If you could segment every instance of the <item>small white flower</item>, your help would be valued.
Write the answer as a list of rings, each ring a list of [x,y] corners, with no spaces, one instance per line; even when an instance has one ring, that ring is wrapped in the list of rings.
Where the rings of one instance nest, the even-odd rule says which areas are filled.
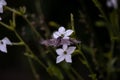
[[[69,29],[65,31],[65,28],[62,26],[58,29],[59,30],[53,33],[53,38],[57,39],[58,37],[62,37],[64,39],[69,39],[69,37],[73,32],[74,31]]]
[[[71,63],[72,63],[71,55],[74,51],[76,47],[68,47],[68,45],[63,45],[63,49],[61,48],[57,49],[56,51],[58,55],[56,62],[57,63],[59,63],[65,59],[66,62]]]
[[[0,0],[0,13],[3,13],[3,6],[7,5],[6,1],[4,0]]]
[[[3,51],[1,52],[7,53],[7,50],[6,45],[12,45],[11,41],[6,37],[1,40],[0,41],[0,51]]]
[[[107,6],[110,7],[114,7],[116,10],[118,7],[118,5],[117,0],[107,0]]]

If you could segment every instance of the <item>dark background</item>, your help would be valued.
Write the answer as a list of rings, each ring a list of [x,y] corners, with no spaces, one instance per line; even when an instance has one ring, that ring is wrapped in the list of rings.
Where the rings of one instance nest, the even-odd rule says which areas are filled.
[[[70,23],[70,13],[73,13],[74,17],[75,28],[77,35],[77,39],[81,40],[83,45],[84,44],[88,46],[91,46],[91,41],[92,39],[96,47],[97,46],[99,46],[102,52],[108,52],[110,49],[110,38],[107,29],[104,27],[96,27],[95,25],[95,21],[100,19],[102,20],[99,16],[100,13],[91,0],[40,0],[40,2],[42,10],[39,11],[39,8],[36,8],[36,1],[30,0],[6,0],[8,4],[7,6],[17,9],[21,6],[25,6],[27,11],[28,16],[29,15],[32,14],[36,16],[40,16],[42,11],[42,14],[44,14],[44,19],[47,25],[51,31],[58,29],[56,28],[55,28],[50,25],[49,24],[50,21],[53,21],[57,23],[62,26],[68,26],[68,23]],[[7,46],[8,52],[7,54],[0,52],[0,80],[34,80],[33,76],[28,63],[27,58],[28,57],[24,56],[24,50],[25,52],[24,46]],[[19,42],[19,41],[16,37],[13,32],[10,31],[3,27],[0,27],[0,39],[1,39],[6,36],[8,36],[12,42]],[[22,34],[21,31],[23,26],[27,25],[24,21],[20,16],[17,16],[16,21],[17,19],[17,29],[20,34]],[[30,38],[31,37],[29,34],[32,34],[29,32],[28,37],[27,38],[23,36],[22,36],[34,51],[36,50],[35,47],[36,47],[34,43]],[[8,24],[8,19],[11,18],[10,12],[8,12],[5,10],[3,14],[0,15],[3,17],[3,21],[7,22]],[[106,15],[114,9],[112,8],[107,8],[105,2],[107,1],[105,0],[100,0],[100,1],[104,8],[104,10],[106,13]],[[39,70],[38,68],[38,73],[40,73],[41,80],[49,80],[44,78],[46,78],[46,72],[42,71],[41,67]],[[115,46],[115,55],[116,55],[120,56],[119,54],[120,52],[120,43],[116,43]],[[86,74],[88,74],[87,70],[85,73],[84,69],[85,71],[84,65],[80,67],[83,68],[80,73],[84,72],[83,74],[84,78]],[[76,62],[72,64],[74,68],[75,67],[79,70],[79,65],[77,68],[76,65],[80,64],[77,62]],[[74,58],[73,57],[73,62],[76,61],[78,61]],[[118,80],[118,76],[117,78],[110,80]],[[120,65],[117,63],[115,64],[119,67]],[[91,80],[88,78],[86,78],[86,80]],[[98,55],[101,55],[99,52]],[[39,17],[35,17],[36,19]],[[88,54],[88,58],[90,58]],[[103,80],[105,79],[101,79],[99,80]],[[120,73],[116,74],[117,75]]]

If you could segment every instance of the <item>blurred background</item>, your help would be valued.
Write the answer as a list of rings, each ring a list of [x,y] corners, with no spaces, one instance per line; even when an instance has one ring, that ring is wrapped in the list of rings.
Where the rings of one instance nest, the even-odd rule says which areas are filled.
[[[113,32],[114,34],[115,32],[115,36],[119,36],[119,39],[114,42],[113,56],[112,61],[116,58],[115,63],[110,63],[114,68],[109,67],[111,72],[112,71],[111,69],[115,69],[110,75],[110,79],[106,79],[107,73],[108,64],[106,63],[109,63],[109,59],[107,54],[111,51],[111,47],[112,43],[111,40],[111,36],[107,27],[106,22],[102,16],[101,17],[101,13],[99,10],[92,1],[93,0],[33,0],[6,0],[8,6],[14,9],[18,10],[19,8],[24,6],[26,8],[26,12],[25,15],[37,31],[38,31],[40,35],[41,33],[42,39],[49,39],[54,31],[58,29],[59,26],[63,26],[67,28],[70,27],[71,18],[70,15],[72,13],[74,17],[74,23],[76,34],[76,38],[81,41],[82,50],[87,58],[93,71],[97,76],[98,80],[119,80],[120,68],[120,33],[120,28],[118,28],[118,32],[117,34],[116,29],[112,26]],[[0,51],[0,80],[35,80],[35,79],[31,70],[30,65],[26,56],[24,55],[25,51],[25,47],[23,46],[19,46],[15,45],[17,46],[7,46],[8,53],[7,54]],[[58,64],[55,63],[55,58],[51,57],[52,55],[47,53],[46,55],[42,50],[47,50],[44,46],[40,45],[38,45],[38,42],[40,38],[35,38],[29,26],[22,16],[16,15],[16,29],[23,39],[28,45],[30,48],[40,59],[42,61],[47,65],[49,65],[49,61],[51,58],[51,63],[58,67],[61,70],[65,70],[61,68],[61,65],[67,66],[67,67],[71,66],[76,70],[78,75],[80,75],[79,74],[83,76],[84,80],[91,80],[91,78],[87,75],[90,73],[86,67],[79,61],[77,60],[82,56],[77,55],[77,54],[73,56],[73,63],[71,64],[64,63]],[[38,73],[37,77],[39,77],[38,80],[58,80],[55,76],[52,76],[42,67],[34,60],[33,61],[33,65],[34,63],[37,73]],[[114,8],[110,7],[110,8],[106,6],[106,1],[108,0],[98,0],[100,3],[104,12],[106,17],[110,20],[109,14],[110,15],[114,12],[117,16],[118,24],[120,19],[119,12],[120,14],[120,9],[114,10]],[[0,27],[0,39],[4,38],[6,36],[13,42],[19,42],[19,40],[13,32],[9,30],[4,27]],[[1,20],[9,25],[9,21],[12,17],[12,13],[9,11],[5,9],[3,14],[1,14],[3,20]],[[73,79],[71,78],[64,71],[62,72],[64,79],[59,78],[61,79],[60,80],[80,80],[80,78],[77,78],[75,73],[71,76],[75,77]],[[94,54],[91,55],[90,50],[92,47]],[[71,70],[67,72],[74,72]],[[115,16],[113,13],[113,17]],[[40,54],[39,50],[41,50]],[[119,0],[118,3],[119,5]]]

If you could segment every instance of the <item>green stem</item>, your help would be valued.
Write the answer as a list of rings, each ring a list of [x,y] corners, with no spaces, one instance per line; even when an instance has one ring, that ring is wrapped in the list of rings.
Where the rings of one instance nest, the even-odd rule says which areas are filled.
[[[111,49],[109,55],[108,53],[109,58],[108,56],[109,60],[109,62],[108,63],[112,61],[113,57],[114,49],[115,44],[115,40],[111,40]],[[111,72],[109,68],[107,70],[107,80],[111,80],[110,79]],[[109,67],[109,66],[108,65],[108,67]]]
[[[34,27],[33,25],[32,27],[32,25],[28,19],[22,14],[18,11],[7,6],[5,8],[10,11],[18,15],[23,17],[23,19],[27,22],[31,29],[37,36],[37,37],[41,37],[41,36],[36,30]],[[14,20],[14,15],[13,18]]]
[[[115,40],[111,40],[111,48],[110,55],[110,59],[114,58],[113,57],[114,50],[115,44]]]
[[[12,42],[12,45],[24,45],[24,43],[22,42],[16,42],[18,43]]]
[[[39,77],[39,76],[36,71],[31,59],[28,57],[28,60],[31,68],[34,76],[36,80],[40,80]]]
[[[19,15],[22,15],[20,12],[7,6],[5,6],[5,9],[10,10],[10,11]]]
[[[103,19],[104,18],[108,23],[109,21],[104,12],[101,6],[101,5],[98,0],[92,0],[95,5],[99,10],[102,15]]]
[[[77,38],[76,35],[76,33],[74,23],[74,17],[72,13],[70,15],[71,24],[73,32],[74,31],[73,35],[76,39]]]
[[[42,67],[46,69],[47,67],[40,61],[38,57],[36,57],[28,46],[23,40],[20,36],[16,31],[15,29],[14,32],[19,39],[20,41],[24,43],[24,45],[30,54],[34,56],[34,58]]]
[[[75,78],[71,73],[70,71],[65,70],[66,73],[70,80],[75,80]]]
[[[79,80],[85,80],[82,78],[83,77],[79,75],[77,71],[73,68],[71,68],[72,72],[77,76]]]
[[[110,27],[111,25],[109,24],[111,24],[107,17],[106,16],[101,6],[101,5],[98,0],[92,0],[95,5],[99,10],[102,15],[102,16],[105,20],[107,25],[106,24],[107,27],[105,28],[107,28],[111,38],[112,36],[113,38],[112,28]]]
[[[15,29],[10,26],[0,21],[0,24],[8,29],[12,31],[15,31],[13,30]]]
[[[80,52],[79,53],[83,58],[86,64],[85,64],[88,69],[92,75],[92,77],[91,75],[92,80],[97,80],[95,73],[93,72],[90,66],[86,57],[79,47],[78,47]],[[80,60],[81,62],[81,59]],[[93,77],[93,75],[94,75],[94,76]]]
[[[13,13],[12,16],[13,23],[12,24],[13,28],[17,27],[16,26],[16,24],[15,13]]]
[[[31,29],[36,35],[38,38],[41,38],[41,36],[37,30],[36,32],[36,30],[29,20],[23,15],[22,14],[23,19],[27,22]]]
[[[42,15],[42,14],[41,3],[40,5],[41,1],[40,0],[36,0],[35,2],[36,10],[38,14]]]

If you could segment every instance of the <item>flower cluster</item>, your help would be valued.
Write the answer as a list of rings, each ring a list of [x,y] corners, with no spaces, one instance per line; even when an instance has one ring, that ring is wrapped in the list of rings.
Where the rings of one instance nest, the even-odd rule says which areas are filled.
[[[77,47],[71,46],[73,47],[68,47],[68,46],[65,42],[62,46],[62,48],[56,49],[56,51],[58,55],[56,62],[57,63],[58,63],[64,60],[67,62],[71,63],[72,62],[71,55],[74,51],[76,48]],[[65,31],[65,28],[63,27],[61,27],[58,29],[59,30],[53,33],[53,38],[58,39],[56,38],[69,39],[71,38],[69,37],[73,32],[73,30],[69,30],[71,29]]]
[[[0,0],[0,13],[3,13],[3,6],[7,5],[6,1],[4,0]],[[1,20],[2,20],[1,16],[0,19]]]
[[[3,53],[7,53],[7,45],[12,45],[11,41],[6,37],[1,40],[0,41],[0,51],[5,52]],[[0,0],[0,13],[3,13],[3,6],[7,5],[7,2],[4,0]],[[0,19],[1,20],[2,20],[1,16]]]
[[[74,44],[80,43],[81,42],[77,40],[69,37],[73,32],[74,31],[70,29],[66,30],[65,29],[62,25],[58,30],[59,31],[55,31],[52,36],[52,39],[46,40],[41,41],[41,44],[43,44],[47,46],[61,47],[62,45],[62,48],[60,48],[56,49],[56,52],[58,56],[56,60],[56,63],[59,63],[64,60],[69,63],[72,63],[71,55],[74,51],[76,48],[75,46],[70,46]]]

